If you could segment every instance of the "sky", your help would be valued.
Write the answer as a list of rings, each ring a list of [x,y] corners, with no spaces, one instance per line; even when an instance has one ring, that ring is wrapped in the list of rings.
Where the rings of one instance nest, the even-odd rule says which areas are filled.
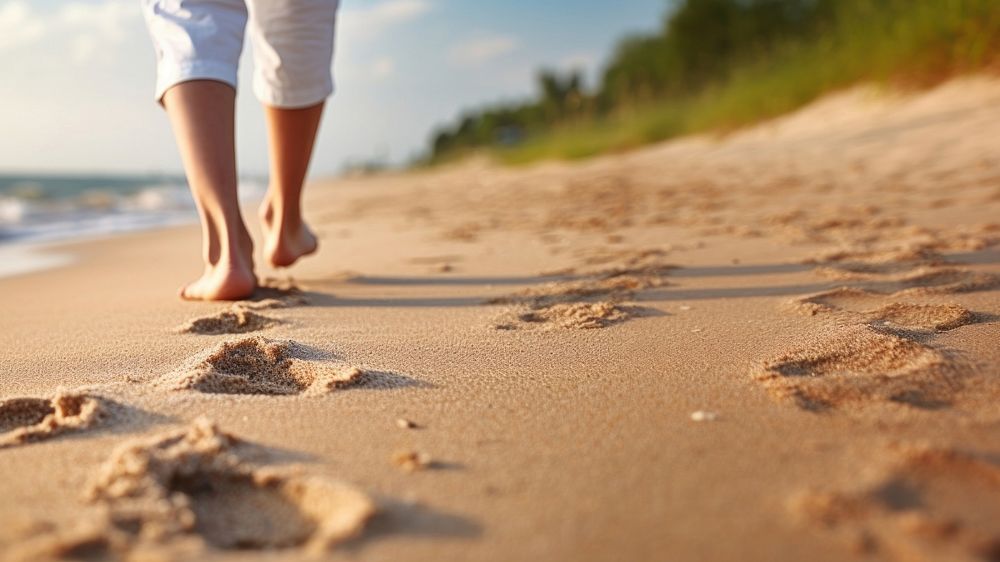
[[[592,82],[622,36],[657,29],[667,6],[666,0],[625,0],[618,2],[585,0],[342,0],[338,19],[334,73],[337,91],[327,104],[312,166],[313,175],[336,175],[347,163],[379,159],[400,164],[424,149],[433,127],[453,121],[461,110],[532,94],[535,72],[541,67],[580,68]],[[139,5],[145,0],[0,0],[0,173],[178,173],[182,168],[164,112],[152,99],[156,64]],[[241,61],[237,116],[238,159],[242,175],[261,175],[267,172],[267,144],[262,112],[251,91],[252,57],[248,45]]]

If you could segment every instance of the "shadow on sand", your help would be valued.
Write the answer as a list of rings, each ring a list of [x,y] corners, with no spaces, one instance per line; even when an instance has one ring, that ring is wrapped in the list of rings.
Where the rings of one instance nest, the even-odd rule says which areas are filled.
[[[577,275],[556,276],[458,277],[441,276],[411,277],[359,276],[335,281],[315,280],[303,281],[309,287],[322,287],[339,285],[401,287],[442,286],[484,287],[507,286],[529,286],[553,282],[582,280],[590,277]],[[702,288],[679,286],[663,287],[641,292],[635,300],[639,302],[708,300],[734,298],[796,296],[830,289],[843,285],[843,281],[831,280],[813,283],[748,287],[730,287]],[[322,291],[310,290],[302,293],[313,307],[467,307],[484,305],[493,296],[429,297],[402,296],[382,297],[342,297]],[[667,277],[671,279],[692,279],[716,277],[736,277],[803,273],[815,269],[815,264],[779,264],[707,266],[671,269]],[[948,254],[944,259],[945,265],[982,265],[1000,263],[1000,249]],[[851,262],[840,262],[839,266],[850,267]],[[878,283],[868,283],[873,289],[878,290]]]

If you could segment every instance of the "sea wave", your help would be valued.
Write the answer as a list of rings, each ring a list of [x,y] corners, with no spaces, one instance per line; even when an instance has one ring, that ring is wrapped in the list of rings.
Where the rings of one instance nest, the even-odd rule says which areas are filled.
[[[197,220],[196,206],[183,179],[131,178],[110,178],[106,179],[84,178],[75,181],[71,178],[0,178],[0,244],[19,242],[50,242],[87,237],[104,236],[187,223]],[[244,204],[259,200],[263,195],[266,185],[262,180],[247,179],[240,182],[240,197]]]

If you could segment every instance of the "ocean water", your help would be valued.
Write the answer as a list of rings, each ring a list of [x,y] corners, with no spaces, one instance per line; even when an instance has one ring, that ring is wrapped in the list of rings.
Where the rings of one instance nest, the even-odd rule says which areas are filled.
[[[52,176],[0,175],[0,243],[54,241],[109,235],[189,222],[197,219],[194,203],[183,177],[162,175],[110,176]],[[266,186],[264,179],[241,179],[240,194],[244,201],[260,200]]]
[[[58,242],[102,237],[198,221],[196,208],[183,176],[159,175],[79,175],[0,175],[0,276],[57,266],[68,261],[36,249]],[[240,199],[246,203],[260,200],[266,189],[266,180],[261,178],[241,178],[240,183]]]

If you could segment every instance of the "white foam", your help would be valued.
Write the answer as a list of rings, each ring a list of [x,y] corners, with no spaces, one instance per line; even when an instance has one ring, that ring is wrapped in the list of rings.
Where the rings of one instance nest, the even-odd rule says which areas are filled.
[[[19,199],[6,197],[0,197],[0,224],[7,223],[12,224],[20,222],[27,213],[27,203]]]
[[[0,278],[14,276],[38,271],[66,266],[74,262],[75,258],[71,254],[53,252],[38,244],[12,244],[10,245],[0,245]]]

